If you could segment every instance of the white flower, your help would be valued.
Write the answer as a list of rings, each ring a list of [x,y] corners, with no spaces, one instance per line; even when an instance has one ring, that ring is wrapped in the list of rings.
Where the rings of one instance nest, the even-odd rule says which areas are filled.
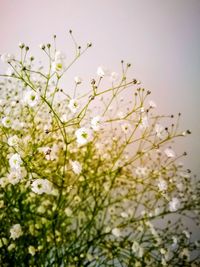
[[[119,111],[117,114],[117,116],[119,119],[123,119],[125,116],[125,115],[123,111]]]
[[[17,145],[19,140],[17,136],[18,135],[13,135],[15,136],[10,136],[12,137],[8,138],[8,145],[11,146],[16,146]]]
[[[61,61],[65,59],[66,58],[64,53],[63,53],[60,51],[56,51],[55,56],[55,61]]]
[[[168,158],[172,158],[175,157],[175,153],[172,149],[168,148],[167,147],[164,151],[164,152]]]
[[[52,183],[46,179],[36,179],[32,184],[32,188],[31,188],[33,192],[38,193],[36,194],[41,194],[45,193],[47,194],[51,194],[53,190]]]
[[[167,182],[163,179],[160,178],[157,185],[160,191],[166,191],[168,187]]]
[[[70,161],[70,163],[72,167],[72,169],[74,173],[79,175],[81,173],[82,169],[82,168],[81,164],[77,161]]]
[[[8,182],[6,177],[2,177],[1,179],[0,177],[0,187],[4,188],[7,184],[7,182]]]
[[[163,137],[164,131],[164,127],[160,124],[156,124],[155,127],[155,131],[158,138],[162,139]]]
[[[101,77],[103,77],[108,74],[108,70],[106,70],[103,66],[99,66],[97,69],[97,75]]]
[[[140,126],[141,129],[145,129],[149,127],[149,123],[148,118],[147,116],[144,116],[141,121]]]
[[[96,116],[92,118],[91,122],[91,126],[94,131],[99,131],[100,129],[102,120],[100,116]]]
[[[1,55],[1,59],[4,63],[8,63],[12,61],[13,59],[14,61],[14,56],[8,53],[5,53]]]
[[[29,92],[28,90],[24,96],[24,100],[23,98],[25,104],[26,104],[31,107],[34,107],[36,104],[37,106],[37,104],[39,100],[39,95],[35,92],[33,90],[29,90]]]
[[[2,123],[4,127],[9,128],[11,127],[11,119],[9,117],[5,117],[2,119]]]
[[[82,81],[81,77],[76,76],[75,75],[74,80],[76,84],[81,84]]]
[[[177,198],[176,197],[172,198],[172,199],[169,203],[169,209],[172,213],[173,212],[177,211],[180,207],[180,200]]]
[[[60,72],[64,69],[64,65],[62,61],[53,61],[52,64],[52,70],[55,72]]]
[[[115,72],[111,72],[110,76],[110,80],[113,82],[117,81],[119,77],[119,74]]]
[[[146,176],[147,174],[147,168],[145,167],[140,167],[140,166],[136,168],[135,172],[137,176],[142,177]]]
[[[156,108],[157,106],[155,102],[151,100],[149,102],[149,106],[152,108]]]
[[[55,55],[55,59],[52,63],[52,70],[56,72],[59,72],[63,70],[64,68],[64,62],[65,56],[62,52],[58,51],[56,51]]]
[[[70,217],[72,215],[72,211],[68,206],[64,211],[67,216]]]
[[[30,253],[33,257],[35,255],[36,251],[36,250],[33,246],[29,246],[28,249],[29,255]]]
[[[71,112],[76,113],[79,107],[78,101],[76,99],[72,99],[69,101],[68,108],[69,108]]]
[[[81,145],[85,145],[86,144],[92,140],[92,131],[90,129],[86,128],[82,127],[84,128],[78,128],[80,129],[76,130],[75,134],[77,139],[77,143]]]
[[[132,245],[132,250],[134,254],[135,252],[140,259],[143,255],[144,253],[144,250],[137,241],[134,241]]]
[[[190,237],[190,233],[186,230],[184,230],[183,233],[186,237],[187,238],[189,239]]]
[[[20,224],[16,224],[12,226],[10,230],[10,235],[11,233],[10,238],[11,238],[15,240],[16,239],[20,237],[23,233],[21,227],[21,225]]]
[[[16,154],[13,154],[9,160],[9,166],[10,164],[11,169],[18,170],[20,167],[22,163],[22,160],[19,154],[15,153]]]
[[[121,236],[121,232],[119,228],[113,228],[112,230],[112,234],[117,237],[120,237]]]
[[[14,185],[18,183],[19,183],[22,178],[21,172],[17,170],[15,171],[13,171],[9,173],[7,178],[8,178],[9,183],[13,184]]]
[[[128,218],[129,214],[128,216],[128,213],[124,212],[120,212],[122,213],[120,214],[122,218]]]

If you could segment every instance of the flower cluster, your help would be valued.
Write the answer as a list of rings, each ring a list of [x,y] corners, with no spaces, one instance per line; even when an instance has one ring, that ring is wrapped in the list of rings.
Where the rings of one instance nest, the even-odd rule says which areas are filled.
[[[151,92],[143,88],[140,81],[130,78],[128,72],[132,64],[121,62],[122,70],[120,74],[100,66],[90,84],[90,89],[86,94],[81,87],[87,82],[77,75],[74,79],[74,90],[67,91],[62,82],[62,78],[67,71],[91,45],[89,42],[84,50],[75,43],[75,55],[72,62],[68,62],[64,54],[51,44],[43,44],[39,47],[47,56],[49,64],[47,69],[36,62],[33,56],[29,54],[29,47],[20,42],[20,58],[9,54],[1,54],[1,59],[8,67],[0,82],[1,97],[0,102],[0,144],[1,148],[0,173],[0,266],[86,266],[90,267],[111,266],[148,266],[199,266],[200,262],[199,248],[200,242],[195,238],[188,220],[192,221],[198,232],[200,213],[200,187],[198,181],[179,160],[187,154],[175,152],[174,139],[183,138],[191,131],[179,131],[180,113],[176,116],[165,116],[156,114],[157,105],[149,97]],[[128,91],[130,99],[125,97]],[[54,35],[54,45],[57,40]]]

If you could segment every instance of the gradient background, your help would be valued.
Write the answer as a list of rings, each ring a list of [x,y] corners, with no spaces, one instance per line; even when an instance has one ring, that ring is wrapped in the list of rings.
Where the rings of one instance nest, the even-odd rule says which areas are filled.
[[[95,75],[97,67],[102,64],[115,71],[120,71],[120,59],[133,63],[133,67],[131,71],[132,76],[142,80],[144,87],[152,91],[151,99],[156,102],[160,113],[169,114],[176,114],[181,111],[182,115],[181,129],[191,129],[192,135],[182,141],[177,141],[177,149],[182,152],[187,151],[189,155],[186,161],[186,167],[192,169],[195,174],[200,175],[200,145],[199,100],[200,94],[199,90],[200,80],[200,0],[103,0],[99,1],[91,0],[19,0],[0,0],[0,54],[5,52],[16,53],[19,42],[24,42],[29,45],[33,54],[40,57],[41,53],[38,44],[50,42],[53,34],[57,34],[58,45],[67,55],[71,56],[72,44],[67,31],[72,28],[77,40],[82,44],[92,41],[94,46],[73,68],[72,74],[80,75],[88,80]]]

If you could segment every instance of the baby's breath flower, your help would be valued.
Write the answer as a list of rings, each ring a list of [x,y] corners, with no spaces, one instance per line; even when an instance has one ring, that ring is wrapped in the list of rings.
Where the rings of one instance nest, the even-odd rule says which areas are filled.
[[[29,255],[30,253],[33,257],[35,255],[36,251],[35,247],[31,246],[29,246],[28,249]]]
[[[163,179],[161,178],[159,179],[157,184],[160,191],[166,191],[168,187],[167,184],[167,182]]]
[[[71,99],[69,102],[68,107],[72,113],[76,113],[79,108],[79,105],[77,100],[75,99]]]
[[[1,59],[4,63],[8,63],[14,60],[14,55],[7,53],[5,53],[1,55]]]
[[[73,212],[72,211],[68,206],[67,209],[66,207],[64,211],[65,213],[69,218],[71,216]]]
[[[32,107],[36,106],[39,101],[39,95],[35,92],[33,90],[29,90],[25,93],[24,98],[24,103],[31,107]]]
[[[70,161],[70,163],[72,167],[72,169],[74,173],[79,175],[81,173],[82,169],[82,168],[81,164],[77,161]]]
[[[22,176],[20,170],[17,170],[13,171],[9,173],[7,179],[8,177],[8,182],[14,185],[18,183],[19,183],[22,178]]]
[[[15,135],[8,138],[8,145],[11,146],[17,146],[17,145],[19,141],[19,137],[18,139],[17,135]]]
[[[156,108],[157,106],[155,102],[151,100],[149,102],[149,106],[152,108]]]
[[[132,249],[133,253],[138,254],[136,255],[140,258],[143,256],[144,252],[144,250],[137,241],[134,241],[132,245]]]
[[[173,212],[177,211],[180,207],[181,206],[180,201],[178,198],[175,197],[173,198],[172,199],[169,203],[169,209],[172,213]]]
[[[104,68],[106,67],[100,66],[97,68],[97,75],[101,77],[103,77],[108,74],[108,70],[106,69]]]
[[[174,151],[170,148],[166,148],[164,151],[164,152],[168,158],[174,158],[176,156]]]
[[[115,72],[111,72],[110,76],[110,80],[113,82],[117,81],[119,78],[119,74]]]
[[[14,240],[20,237],[23,233],[21,227],[21,225],[20,224],[16,224],[12,226],[10,230],[10,238],[12,238]]]
[[[100,116],[96,116],[92,118],[91,122],[91,126],[94,131],[99,131],[101,127],[102,119]]]
[[[86,128],[82,127],[84,128],[78,128],[80,129],[76,130],[75,134],[77,139],[77,143],[80,145],[84,145],[91,141],[92,139],[92,131],[90,129]]]
[[[82,78],[78,76],[76,76],[75,75],[74,80],[76,84],[81,84],[82,82]]]
[[[31,186],[32,191],[36,193],[37,194],[41,194],[45,193],[47,194],[51,194],[53,189],[52,183],[46,179],[37,179],[35,180],[34,180]]]
[[[164,135],[164,127],[160,124],[156,124],[155,127],[155,131],[158,138],[162,139]]]
[[[10,118],[9,117],[5,117],[2,119],[2,123],[4,127],[9,128],[11,127],[11,123],[12,123]]]
[[[16,170],[20,169],[20,167],[22,164],[22,160],[19,154],[16,153],[12,155],[9,160],[9,164],[11,168],[12,169]]]
[[[116,237],[120,237],[121,236],[121,232],[119,228],[113,228],[112,230],[112,234]]]

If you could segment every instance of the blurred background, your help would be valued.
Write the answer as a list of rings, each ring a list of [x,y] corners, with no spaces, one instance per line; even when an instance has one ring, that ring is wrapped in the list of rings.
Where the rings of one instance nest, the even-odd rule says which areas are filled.
[[[22,0],[0,0],[0,54],[7,52],[16,54],[19,50],[18,43],[23,42],[30,47],[31,53],[37,57],[41,57],[42,53],[38,44],[51,42],[53,34],[57,35],[58,47],[65,53],[67,58],[72,56],[73,45],[68,33],[71,28],[77,41],[83,47],[87,42],[92,42],[93,46],[72,69],[69,79],[74,75],[82,76],[85,80],[95,77],[97,66],[103,65],[114,71],[119,72],[121,59],[131,63],[130,77],[140,79],[144,87],[152,91],[151,99],[157,103],[158,112],[164,114],[173,114],[182,113],[181,130],[190,129],[193,133],[185,139],[177,142],[177,150],[181,152],[188,151],[188,156],[184,164],[200,177],[200,125],[199,120],[200,106],[199,102],[200,96],[200,0],[123,0],[103,0],[99,1],[89,0],[36,0],[32,1]],[[3,68],[1,63],[0,72]]]

